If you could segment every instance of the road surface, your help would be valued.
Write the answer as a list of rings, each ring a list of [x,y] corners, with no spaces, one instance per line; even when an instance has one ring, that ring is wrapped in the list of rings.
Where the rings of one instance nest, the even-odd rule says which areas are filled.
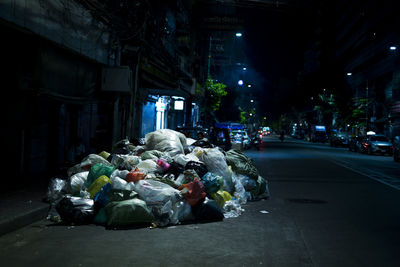
[[[400,164],[396,163],[389,157],[364,155],[351,152],[344,148],[332,148],[326,145],[290,140],[281,143],[276,137],[265,137],[262,150],[247,150],[246,154],[253,158],[262,176],[269,181],[271,196],[269,200],[251,202],[243,206],[245,211],[241,216],[214,223],[180,225],[154,229],[107,230],[103,227],[94,225],[76,226],[56,226],[44,220],[0,237],[0,260],[3,266],[186,266],[369,266],[400,266],[400,202],[399,179]]]

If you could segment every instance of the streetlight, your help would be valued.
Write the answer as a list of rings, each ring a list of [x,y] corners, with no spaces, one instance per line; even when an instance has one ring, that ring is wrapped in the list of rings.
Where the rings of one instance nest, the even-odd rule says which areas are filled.
[[[243,67],[244,72],[246,70],[248,69],[245,67]]]
[[[349,72],[348,71],[347,76],[351,76],[352,74],[353,73]]]
[[[242,37],[242,33],[238,32],[236,33],[236,37]]]
[[[247,87],[249,87],[249,88],[253,86],[250,84],[249,83]]]
[[[243,84],[243,80],[239,80],[238,83],[239,86],[242,86]]]
[[[255,100],[251,99],[250,102],[253,103],[254,101]]]
[[[390,46],[390,50],[394,51],[395,50],[398,48],[395,46]]]

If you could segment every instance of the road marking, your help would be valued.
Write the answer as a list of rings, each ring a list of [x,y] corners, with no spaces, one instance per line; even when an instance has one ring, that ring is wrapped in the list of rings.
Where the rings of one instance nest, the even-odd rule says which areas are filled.
[[[338,165],[348,169],[352,171],[362,175],[379,182],[389,186],[395,189],[400,190],[400,180],[381,173],[376,172],[372,170],[368,170],[369,173],[364,172],[360,170],[354,168],[347,163],[336,160],[330,159],[330,161]]]

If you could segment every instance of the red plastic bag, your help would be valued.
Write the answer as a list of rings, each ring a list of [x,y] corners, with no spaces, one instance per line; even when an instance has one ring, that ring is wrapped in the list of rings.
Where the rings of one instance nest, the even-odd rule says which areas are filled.
[[[131,182],[136,183],[137,181],[145,179],[146,174],[140,172],[138,168],[136,168],[135,171],[133,171],[129,172],[126,176],[126,180],[128,183]]]
[[[200,181],[199,179],[195,178],[192,182],[185,184],[182,185],[177,189],[180,190],[182,194],[191,206],[193,206],[199,203],[200,202],[204,201],[206,194],[204,191],[204,186]]]

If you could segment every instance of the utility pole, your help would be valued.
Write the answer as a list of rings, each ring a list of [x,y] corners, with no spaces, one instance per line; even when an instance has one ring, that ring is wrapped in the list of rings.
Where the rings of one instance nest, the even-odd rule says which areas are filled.
[[[368,80],[366,82],[366,128],[365,130],[367,133],[368,129],[368,116],[369,100],[369,95]]]
[[[209,46],[208,61],[207,77],[208,78],[210,77],[210,73],[211,57],[211,52],[212,38],[210,34],[209,41]]]

